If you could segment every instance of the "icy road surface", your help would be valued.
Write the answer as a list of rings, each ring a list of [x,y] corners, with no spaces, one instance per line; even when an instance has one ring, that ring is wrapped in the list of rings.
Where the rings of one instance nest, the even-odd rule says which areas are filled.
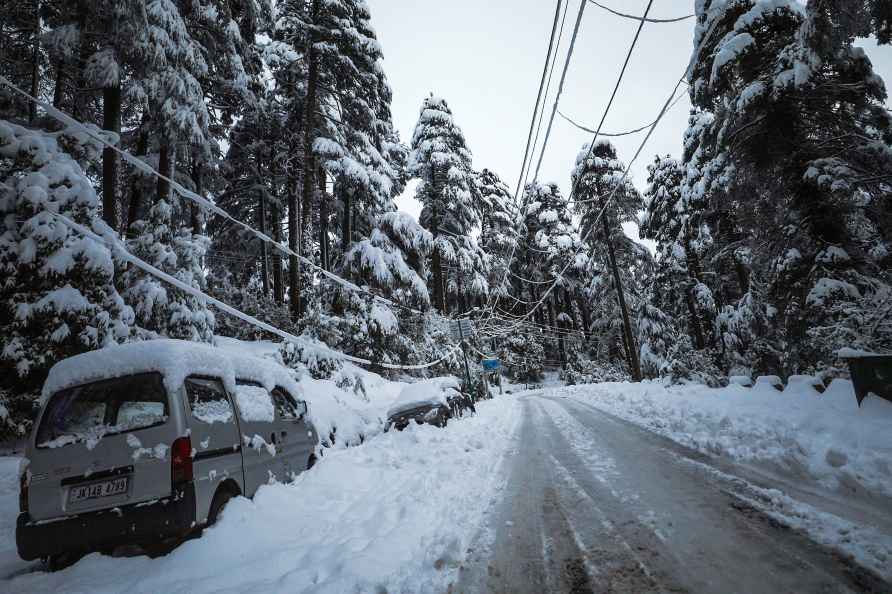
[[[770,594],[800,592],[817,593],[892,592],[892,586],[877,575],[846,560],[846,555],[821,546],[775,519],[782,517],[769,494],[783,501],[781,493],[767,491],[719,470],[704,456],[575,399],[554,397],[554,389],[522,396],[523,420],[508,471],[509,475],[505,495],[479,534],[452,592],[514,594],[553,592],[580,594],[609,592],[635,594],[665,592]],[[892,535],[872,532],[874,551],[885,555],[892,546]],[[812,527],[838,530],[841,525],[812,509]]]

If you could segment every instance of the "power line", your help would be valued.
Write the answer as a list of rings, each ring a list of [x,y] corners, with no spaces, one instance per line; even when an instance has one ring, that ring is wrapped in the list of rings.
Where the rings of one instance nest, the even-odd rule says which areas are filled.
[[[528,175],[528,167],[531,162],[531,141],[534,129],[536,129],[536,140],[532,147],[534,154],[544,111],[544,99],[547,99],[547,90],[543,98],[543,85],[546,81],[547,72],[547,87],[549,88],[554,65],[556,61],[561,37],[563,33],[564,20],[561,20],[560,35],[558,39],[558,47],[555,47],[555,37],[562,0],[558,0],[556,7],[555,16],[545,64],[540,82],[539,90],[531,123],[523,160],[514,198],[514,204],[517,204],[521,196],[521,190],[524,186]],[[487,297],[487,303],[485,309],[489,309],[493,300],[498,301],[498,290],[504,286],[510,266],[517,248],[518,239],[520,235],[519,230],[515,232],[516,238],[512,243],[512,247],[505,273],[497,289]],[[516,213],[515,226],[519,228],[526,214],[527,202],[525,197],[520,210]],[[564,19],[569,6],[568,0],[564,12]],[[540,103],[543,108],[540,114]]]
[[[584,247],[584,243],[606,211],[607,208],[619,189],[628,177],[631,169],[631,165],[635,162],[650,138],[657,125],[665,114],[671,102],[684,80],[684,75],[678,82],[674,88],[672,93],[663,106],[659,116],[639,147],[632,160],[626,168],[623,175],[607,198],[605,203],[591,225],[587,233],[580,239],[581,247],[562,270],[558,277],[559,278],[567,271],[581,252]],[[557,285],[556,280],[546,291],[536,306],[529,311],[521,320],[522,321],[530,317],[545,301]],[[587,201],[578,201],[575,203],[581,203]]]
[[[647,18],[645,12],[645,16],[641,17],[618,12],[593,0],[587,0],[592,4],[600,8],[617,16],[643,22],[654,23],[674,23],[690,19],[697,16],[694,14],[686,15],[681,17],[661,19]]]
[[[534,185],[537,182],[541,166],[547,146],[556,113],[565,82],[567,73],[571,62],[584,13],[586,2],[581,1],[579,10],[572,37],[563,68],[562,73],[546,133],[543,144],[537,164],[533,180]]]
[[[538,92],[523,159],[521,172],[519,176],[518,185],[515,195],[515,203],[520,195],[520,189],[523,182],[525,169],[529,156],[531,144],[544,89],[549,68],[560,16],[560,11],[563,0],[557,0],[553,25],[546,58],[542,73]]]
[[[623,65],[612,93],[598,127],[594,134],[594,138],[589,146],[588,153],[585,158],[586,160],[593,153],[598,136],[608,115],[616,96],[621,83],[623,79],[630,60],[641,34],[645,21],[643,18],[640,22],[635,35],[625,58]],[[572,201],[578,187],[581,177],[574,182],[569,196],[567,201]],[[648,15],[654,0],[649,0],[644,14],[644,18]],[[582,16],[586,3],[582,1],[580,11],[580,17]],[[507,268],[509,268],[515,252],[513,249],[510,259],[509,257]],[[554,284],[546,291],[546,297],[553,290]],[[560,276],[570,267],[569,263],[562,272]],[[661,118],[666,109],[664,108],[657,122]],[[573,260],[579,255],[578,250]],[[581,248],[584,241],[584,238],[581,242]],[[557,101],[554,108],[557,109]],[[499,301],[497,297],[495,304]],[[652,132],[656,124],[651,129]],[[568,59],[567,65],[570,63]],[[651,134],[648,134],[648,139]],[[577,21],[577,28],[579,23]],[[615,193],[616,188],[613,189]],[[535,311],[535,307],[532,311]],[[674,99],[674,91],[673,96]]]
[[[530,159],[535,155],[538,144],[545,113],[544,109],[550,92],[552,79],[554,73],[554,69],[560,50],[565,24],[566,18],[570,4],[569,0],[564,4],[564,10],[561,21],[560,29],[548,76],[545,92],[543,96],[543,108],[539,115],[536,130],[536,134],[531,148]],[[529,168],[531,161],[527,165],[523,180],[522,188],[525,188],[528,180],[530,171]],[[524,212],[527,206],[527,201],[524,200],[523,208]]]
[[[618,133],[611,133],[601,132],[598,136],[609,137],[620,137],[627,136],[642,132],[654,125],[654,121],[648,124],[636,129]],[[575,127],[583,131],[594,134],[595,130],[582,125],[572,119],[558,110],[558,114],[566,121]],[[682,100],[685,96],[684,94],[680,94],[672,104],[669,109],[670,110]]]

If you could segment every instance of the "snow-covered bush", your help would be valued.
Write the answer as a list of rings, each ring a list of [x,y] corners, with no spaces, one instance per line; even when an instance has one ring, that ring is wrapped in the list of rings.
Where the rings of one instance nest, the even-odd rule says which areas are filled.
[[[570,357],[566,368],[560,372],[560,379],[568,385],[575,385],[594,384],[604,382],[621,382],[630,381],[631,377],[625,365],[601,362],[590,360],[580,351]]]
[[[669,379],[670,384],[697,383],[713,387],[721,387],[723,384],[721,372],[710,358],[708,351],[699,351],[693,348],[689,337],[684,336],[671,348],[667,355],[667,361],[661,369],[661,376]]]
[[[307,373],[315,379],[327,379],[341,369],[342,361],[325,350],[321,342],[317,348],[313,346],[309,337],[301,337],[307,339],[307,343],[284,342],[279,345],[278,354],[284,365],[300,373]]]

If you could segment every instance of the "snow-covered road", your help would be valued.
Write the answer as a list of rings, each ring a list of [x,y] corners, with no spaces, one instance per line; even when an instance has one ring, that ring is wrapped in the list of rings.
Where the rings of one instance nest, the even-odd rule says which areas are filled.
[[[569,388],[557,387],[504,396],[479,404],[477,416],[454,421],[444,429],[422,426],[375,436],[361,446],[332,451],[293,484],[264,486],[253,500],[235,499],[218,525],[163,558],[89,556],[66,570],[48,574],[40,563],[23,563],[15,556],[14,521],[17,505],[16,458],[0,458],[0,592],[152,593],[157,592],[483,593],[606,592],[772,593],[777,592],[892,592],[892,507],[887,496],[888,471],[874,460],[889,445],[880,437],[863,435],[854,440],[826,429],[841,421],[870,426],[831,398],[814,405],[802,400],[805,424],[792,412],[769,433],[760,417],[777,398],[794,395],[685,387],[674,392],[655,385],[602,384]],[[823,460],[822,434],[851,461],[838,469],[812,465],[811,483],[762,461],[776,449],[793,448],[806,460]],[[861,483],[877,486],[874,496],[850,500],[833,488]],[[885,408],[866,417],[881,426]],[[746,399],[749,405],[726,406],[734,398]],[[758,438],[759,448],[739,447]],[[841,468],[852,476],[831,474]],[[657,423],[654,414],[672,422]]]
[[[866,529],[866,534],[852,534],[851,551],[820,547],[813,538],[839,546],[820,532],[827,530],[857,532],[857,528],[817,510],[787,500],[781,493],[764,489],[725,472],[712,459],[573,398],[555,396],[555,389],[522,396],[523,420],[509,468],[508,486],[501,502],[490,516],[461,572],[455,592],[529,593],[552,592],[585,593],[708,592],[763,594],[782,592],[891,592],[892,586],[881,577],[845,559],[849,551],[868,563],[892,551],[892,534]]]

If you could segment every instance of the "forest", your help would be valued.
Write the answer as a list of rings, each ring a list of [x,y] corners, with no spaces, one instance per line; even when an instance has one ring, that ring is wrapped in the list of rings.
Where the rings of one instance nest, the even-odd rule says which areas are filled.
[[[448,319],[475,320],[474,356],[498,356],[513,380],[537,382],[546,368],[558,369],[567,383],[655,379],[721,386],[732,376],[813,374],[828,380],[848,374],[839,350],[892,351],[892,119],[885,85],[856,39],[873,36],[885,48],[892,42],[892,4],[886,0],[697,0],[692,59],[677,92],[688,94],[693,105],[679,155],[654,155],[643,192],[628,177],[632,155],[621,155],[606,138],[594,138],[565,169],[573,191],[561,192],[559,180],[507,180],[475,160],[446,97],[424,98],[412,138],[400,138],[393,123],[386,62],[366,0],[5,0],[0,11],[0,401],[11,427],[29,415],[49,368],[65,357],[113,344],[165,337],[212,343],[218,335],[248,340],[298,338],[279,347],[284,363],[306,365],[317,378],[329,376],[344,355],[361,360],[372,370],[396,374],[399,367],[460,374],[460,356],[448,335]],[[394,204],[414,179],[423,209],[417,221]],[[622,231],[631,221],[657,246],[654,253]]]

